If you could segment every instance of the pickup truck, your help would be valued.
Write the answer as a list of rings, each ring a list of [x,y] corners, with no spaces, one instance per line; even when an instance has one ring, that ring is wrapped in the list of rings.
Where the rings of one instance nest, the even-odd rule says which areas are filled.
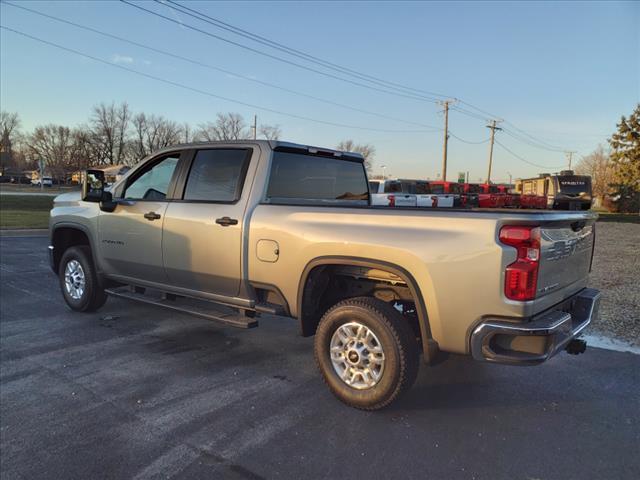
[[[587,287],[593,249],[596,214],[588,211],[558,211],[418,208],[394,209],[372,206],[363,158],[357,154],[276,141],[192,143],[164,149],[146,158],[107,190],[102,171],[87,170],[82,192],[57,196],[50,217],[50,260],[68,307],[79,312],[96,311],[112,295],[199,315],[235,327],[252,327],[279,314],[298,319],[302,336],[313,336],[316,363],[330,390],[345,404],[372,411],[390,404],[411,386],[417,375],[421,354],[429,365],[451,353],[470,355],[479,361],[517,365],[537,365],[563,350],[580,354],[587,346],[578,336],[597,313],[600,293]]]
[[[425,207],[429,208],[442,207],[452,207],[461,205],[461,200],[460,195],[453,195],[441,191],[438,193],[432,191],[431,182],[420,180],[408,180],[404,179],[392,180],[369,181],[370,197],[371,205],[376,206],[405,207]]]

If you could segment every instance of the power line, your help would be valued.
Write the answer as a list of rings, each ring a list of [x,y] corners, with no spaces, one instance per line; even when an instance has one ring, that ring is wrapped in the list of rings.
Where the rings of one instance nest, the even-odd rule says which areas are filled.
[[[485,122],[488,120],[486,117],[479,115],[478,114],[462,108],[456,105],[456,106],[452,107],[452,110],[474,118],[482,121]]]
[[[257,49],[212,33],[199,28],[161,14],[125,0],[119,0],[123,3],[150,14],[164,19],[168,21],[224,42],[266,57],[315,73],[347,83],[383,93],[425,102],[433,103],[437,102],[437,99],[431,99],[424,96],[419,96],[416,94],[407,94],[377,87],[348,79],[301,64]]]
[[[425,133],[425,130],[394,130],[373,128],[336,123],[277,110],[219,95],[177,82],[159,77],[117,64],[102,59],[43,39],[0,24],[0,28],[31,39],[38,42],[93,60],[100,63],[144,77],[187,90],[214,98],[275,114],[326,125],[361,130],[397,133]]]
[[[507,129],[503,129],[506,134],[519,141],[527,144],[535,148],[555,152],[564,152],[565,150],[549,147],[534,142],[520,135],[518,135]]]
[[[527,160],[515,153],[507,147],[499,142],[500,141],[495,140],[495,143],[501,147],[506,151],[516,158],[527,164],[538,167],[548,169],[563,168],[563,166],[548,166],[535,163]]]
[[[329,69],[350,75],[389,88],[398,88],[412,92],[415,94],[424,94],[437,97],[446,97],[446,95],[414,88],[379,78],[323,59],[243,29],[172,0],[161,1],[155,0],[159,4],[173,9],[179,12],[208,23],[222,29],[264,45]]]
[[[483,144],[489,142],[490,139],[488,138],[484,140],[480,141],[472,141],[466,140],[454,134],[450,131],[449,130],[449,135],[464,143],[471,144]]]
[[[514,129],[526,136],[534,142],[559,151],[563,151],[561,147],[555,146],[548,143],[536,137],[521,129],[511,122],[507,120],[503,120],[503,123],[509,125]],[[460,103],[465,105],[472,109],[477,111],[486,115],[490,118],[495,118],[497,116],[470,103],[460,99]]]
[[[84,25],[51,15],[30,8],[4,1],[2,3],[52,20],[73,26],[77,28],[107,37],[173,58],[179,59],[186,62],[240,78],[251,82],[296,95],[361,113],[372,115],[377,117],[431,129],[437,131],[442,130],[438,127],[424,124],[390,116],[376,112],[355,107],[301,92],[248,76],[180,55],[169,52],[147,45],[112,34]]]
[[[163,1],[154,0],[158,3],[174,10],[235,34],[269,47],[336,71],[389,88],[393,87],[403,89],[403,93],[396,91],[380,90],[386,93],[424,101],[437,102],[452,96],[422,90],[381,79],[355,70],[344,67],[269,39],[210,16],[199,11],[170,0]],[[466,101],[460,100],[461,103],[487,116],[482,117],[466,109],[456,108],[460,113],[485,121],[499,117]],[[356,82],[313,69],[269,54],[265,52],[259,53],[314,72],[370,89],[374,87]],[[555,151],[564,151],[563,147],[557,147],[537,138],[516,126],[511,122],[504,120],[502,121],[525,135],[533,142]],[[195,28],[134,4],[126,0],[120,1],[189,28]],[[224,38],[223,40],[248,49],[255,50]],[[210,33],[206,31],[206,34],[222,39]]]

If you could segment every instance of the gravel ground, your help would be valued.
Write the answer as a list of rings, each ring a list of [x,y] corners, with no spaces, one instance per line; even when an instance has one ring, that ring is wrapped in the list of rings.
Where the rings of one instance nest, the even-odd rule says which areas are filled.
[[[590,327],[591,333],[597,332],[629,342],[635,346],[640,346],[640,225],[628,223],[608,223],[598,222],[596,229],[596,248],[590,280],[590,286],[602,290],[602,296],[599,317]]]

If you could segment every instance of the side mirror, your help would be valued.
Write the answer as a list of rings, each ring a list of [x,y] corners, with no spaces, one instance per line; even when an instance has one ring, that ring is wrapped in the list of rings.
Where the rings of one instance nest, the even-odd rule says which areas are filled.
[[[82,183],[82,200],[90,202],[102,202],[106,185],[104,172],[101,170],[86,170]]]
[[[108,212],[112,212],[117,208],[118,202],[114,200],[111,192],[105,191],[100,202],[99,207],[101,211]]]

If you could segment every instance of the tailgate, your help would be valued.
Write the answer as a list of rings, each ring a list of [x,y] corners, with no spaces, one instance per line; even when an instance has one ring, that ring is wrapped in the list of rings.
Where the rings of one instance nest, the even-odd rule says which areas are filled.
[[[540,237],[541,257],[538,278],[538,291],[536,299],[543,297],[550,294],[559,292],[587,279],[590,269],[595,236],[595,218],[587,219],[565,220],[542,225]]]

